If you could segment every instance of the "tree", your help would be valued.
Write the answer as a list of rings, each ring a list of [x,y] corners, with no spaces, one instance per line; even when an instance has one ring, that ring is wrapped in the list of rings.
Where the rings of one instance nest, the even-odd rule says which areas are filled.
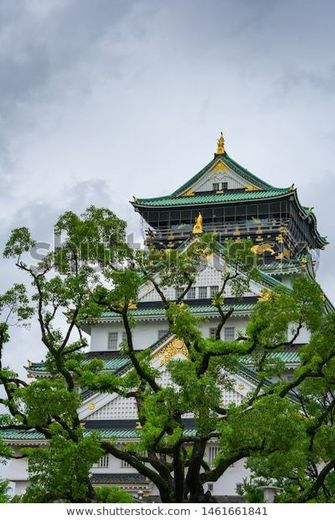
[[[92,438],[84,438],[83,431],[77,412],[80,399],[73,372],[69,369],[69,362],[83,358],[82,352],[87,343],[79,327],[79,321],[82,314],[86,315],[92,302],[90,288],[97,283],[97,275],[90,263],[97,258],[102,262],[110,263],[119,261],[124,254],[125,244],[124,237],[125,223],[116,218],[111,211],[90,207],[81,218],[70,212],[63,215],[57,223],[57,231],[63,230],[68,233],[67,241],[35,266],[29,266],[21,258],[35,244],[27,228],[14,229],[4,250],[4,257],[15,257],[18,269],[26,273],[30,277],[33,294],[29,299],[24,286],[16,284],[0,298],[1,323],[0,328],[0,381],[6,396],[0,400],[9,413],[1,416],[0,430],[28,430],[33,428],[44,435],[49,441],[48,449],[28,450],[18,457],[29,456],[32,483],[26,498],[33,501],[64,499],[71,502],[96,500],[97,496],[89,478],[89,469],[103,453],[99,443]],[[51,374],[51,379],[27,383],[1,364],[4,346],[9,340],[10,320],[15,318],[21,322],[30,318],[34,313],[40,328],[41,340],[45,347],[47,363]],[[59,327],[60,319],[64,314],[67,318],[62,331]],[[63,472],[66,467],[76,475],[70,479],[71,474]],[[45,473],[45,463],[49,469]],[[2,454],[8,456],[8,450]]]
[[[220,336],[223,326],[234,312],[234,305],[226,307],[224,296],[228,284],[238,302],[252,279],[257,279],[259,274],[249,241],[227,241],[224,247],[218,245],[214,235],[197,236],[180,250],[163,250],[133,251],[127,247],[124,236],[125,224],[108,210],[91,207],[80,217],[68,211],[59,218],[55,229],[65,237],[61,245],[32,269],[21,258],[34,243],[27,228],[14,230],[5,249],[5,257],[17,256],[16,265],[31,277],[34,293],[28,306],[25,290],[14,298],[15,305],[10,314],[27,320],[33,311],[40,325],[41,339],[47,350],[46,363],[51,377],[28,384],[1,366],[0,379],[7,396],[2,401],[9,413],[0,429],[36,429],[49,440],[49,447],[25,450],[24,455],[29,457],[31,484],[25,500],[97,501],[99,497],[89,481],[90,466],[104,454],[110,454],[128,463],[156,485],[163,502],[204,502],[213,500],[205,485],[216,480],[236,461],[245,459],[252,472],[249,490],[260,482],[275,482],[283,491],[278,497],[284,501],[330,500],[334,493],[335,446],[333,437],[335,330],[335,314],[326,312],[322,291],[316,283],[306,278],[296,278],[291,289],[280,286],[264,291],[252,314],[244,335],[233,341],[223,341]],[[170,360],[166,365],[171,382],[164,386],[160,383],[160,372],[152,366],[151,346],[141,351],[134,350],[133,332],[136,325],[131,310],[138,299],[139,289],[143,283],[151,283],[159,295],[164,306],[170,333],[183,342],[187,355],[184,359]],[[138,441],[121,445],[116,441],[107,441],[96,435],[85,435],[77,413],[80,397],[78,387],[97,391],[115,393],[127,399],[135,399],[138,411]],[[79,326],[82,321],[100,316],[105,310],[121,316],[126,334],[123,350],[129,358],[128,370],[121,375],[101,373],[102,363],[96,359],[83,362],[86,343]],[[214,339],[204,338],[199,327],[200,323],[183,301],[201,266],[219,248],[223,260],[221,285],[213,301],[220,318]],[[222,389],[231,389],[236,376],[247,356],[252,357],[257,385],[240,406],[231,405],[223,407],[221,401]],[[309,331],[311,339],[301,350],[301,365],[288,381],[283,362],[274,360],[272,353],[292,346],[304,326]],[[216,439],[221,447],[212,467],[205,461],[205,451],[210,439]],[[186,436],[182,418],[187,413],[192,413],[195,423],[194,433]],[[164,287],[183,288],[177,301],[171,301],[165,296]],[[58,314],[66,314],[67,323],[62,332],[57,325]],[[8,338],[8,321],[4,318],[1,351]],[[23,297],[28,314],[20,316]],[[77,477],[70,481],[67,476],[70,472]],[[9,296],[5,292],[3,310]]]
[[[5,503],[9,502],[9,498],[8,494],[9,486],[8,482],[5,480],[0,480],[0,503]]]

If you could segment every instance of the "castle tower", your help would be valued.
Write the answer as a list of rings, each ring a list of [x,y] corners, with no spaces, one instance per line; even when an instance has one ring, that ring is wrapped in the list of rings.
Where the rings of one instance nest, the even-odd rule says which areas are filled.
[[[147,223],[146,244],[161,248],[179,246],[194,234],[205,232],[215,232],[221,244],[228,238],[251,238],[255,245],[254,252],[260,254],[265,263],[292,258],[296,258],[310,250],[322,249],[328,242],[318,233],[316,220],[312,208],[305,208],[300,204],[295,186],[280,188],[271,185],[257,177],[232,159],[226,152],[222,132],[213,158],[207,165],[170,195],[153,198],[134,198],[132,205]]]

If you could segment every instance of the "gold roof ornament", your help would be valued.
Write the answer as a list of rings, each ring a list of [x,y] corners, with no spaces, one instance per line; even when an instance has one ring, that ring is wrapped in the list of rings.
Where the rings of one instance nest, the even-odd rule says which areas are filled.
[[[158,366],[160,367],[174,358],[178,354],[183,356],[187,358],[189,354],[188,350],[183,341],[178,338],[174,338],[173,340],[169,342],[161,349],[153,355],[153,359],[158,359]]]
[[[253,253],[258,255],[268,252],[272,255],[274,255],[276,254],[273,248],[273,244],[271,243],[266,242],[258,245],[253,245],[250,250]]]
[[[258,298],[258,302],[267,302],[273,300],[275,297],[274,293],[270,290],[266,289],[262,289],[259,294]]]
[[[225,153],[224,144],[224,139],[222,131],[220,135],[220,136],[217,142],[217,149],[216,153],[217,155],[221,155]]]
[[[223,159],[219,159],[216,163],[211,169],[210,171],[214,173],[217,172],[225,173],[226,172],[229,170],[228,166],[221,160]]]
[[[200,211],[198,215],[195,219],[195,223],[193,227],[193,234],[199,234],[203,233],[203,219]]]
[[[245,185],[245,191],[248,192],[258,191],[259,189],[258,187],[253,184],[249,183],[248,183],[246,184]]]
[[[191,189],[189,189],[187,190],[180,195],[178,196],[186,197],[190,197],[195,195],[193,190]]]

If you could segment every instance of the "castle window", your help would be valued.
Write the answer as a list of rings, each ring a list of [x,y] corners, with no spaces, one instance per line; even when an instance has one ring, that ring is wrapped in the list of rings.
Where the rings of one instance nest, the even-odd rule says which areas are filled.
[[[210,328],[209,331],[209,336],[211,339],[215,339],[216,337],[216,330],[218,329],[214,328]]]
[[[227,341],[233,341],[235,338],[235,327],[224,327],[224,340]]]
[[[166,329],[164,330],[158,330],[158,340],[159,340],[165,336],[168,332],[168,330]]]
[[[199,287],[198,292],[198,298],[201,299],[206,299],[207,297],[207,287],[201,286],[203,287]]]
[[[195,299],[195,288],[193,287],[191,287],[187,293],[186,297],[188,298],[186,299]]]
[[[180,288],[176,288],[175,295],[176,293],[176,299],[178,299],[182,294],[184,290],[185,289],[178,287]]]
[[[222,190],[224,191],[228,190],[228,182],[223,182],[222,185]]]
[[[121,462],[120,467],[123,468],[130,468],[131,466],[127,461],[123,460],[121,460]]]
[[[219,287],[217,286],[210,286],[210,297],[212,298],[218,293],[219,289]]]
[[[219,184],[220,183],[213,183],[213,191],[218,191],[220,189]]]
[[[123,345],[124,344],[126,344],[127,340],[127,336],[126,331],[123,331],[122,334],[122,341],[121,340],[120,346],[122,342]]]
[[[208,462],[211,467],[212,465],[213,467],[215,458],[218,456],[220,449],[221,448],[217,447],[212,446],[208,448]]]
[[[109,332],[108,335],[108,350],[117,350],[118,342],[118,333],[116,332]]]
[[[97,465],[98,468],[108,468],[109,466],[109,455],[105,455],[101,457],[98,462]]]

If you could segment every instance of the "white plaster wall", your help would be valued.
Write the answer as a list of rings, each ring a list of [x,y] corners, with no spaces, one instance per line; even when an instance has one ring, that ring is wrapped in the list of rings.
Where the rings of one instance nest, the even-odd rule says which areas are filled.
[[[20,480],[24,480],[28,479],[28,465],[27,458],[23,458],[25,459],[11,459],[8,465],[7,470],[5,476],[5,478],[11,481]]]
[[[22,495],[24,494],[29,483],[28,481],[23,481],[19,480],[21,481],[16,481],[14,486],[13,489],[13,494],[16,495]]]
[[[304,327],[301,328],[299,335],[295,341],[295,343],[308,343],[310,338],[310,332]],[[292,339],[294,332],[291,331],[291,327],[289,327],[288,336],[288,340]],[[294,326],[294,330],[296,330],[296,326]]]
[[[237,495],[236,488],[237,484],[243,482],[243,479],[248,477],[250,473],[244,466],[245,459],[237,462],[232,466],[219,478],[217,482],[213,482],[213,495]]]
[[[108,467],[103,468],[99,468],[98,465],[93,465],[91,469],[92,473],[100,474],[109,473],[137,473],[137,470],[130,466],[125,468],[121,467],[121,460],[118,459],[111,455],[109,455],[108,460]]]
[[[239,332],[243,333],[245,329],[247,322],[246,318],[231,317],[233,318],[228,319],[224,326],[231,327],[235,327],[235,332],[236,336]],[[208,319],[200,323],[199,327],[204,337],[209,337],[210,332],[210,328],[214,328],[218,326],[219,320],[217,319]],[[223,339],[223,333],[222,336]]]
[[[161,320],[146,322],[139,321],[133,331],[133,339],[135,349],[143,349],[149,347],[158,340],[158,330],[168,330],[168,325],[167,320]],[[108,333],[113,331],[118,332],[119,338],[119,344],[122,339],[123,326],[119,323],[112,323],[108,324],[102,324],[92,325],[91,340],[91,351],[108,351]],[[208,319],[200,322],[199,327],[205,337],[209,337],[209,329],[216,327],[218,323],[218,319]],[[226,326],[234,326],[237,331],[244,331],[246,324],[246,319],[233,317],[227,321]]]
[[[24,459],[10,459],[6,468],[4,478],[8,479],[10,483],[11,491],[11,495],[22,495],[25,491],[28,485],[28,472],[27,468],[28,466],[28,462],[26,458]],[[15,449],[15,454],[19,456],[20,452],[19,449]]]
[[[146,322],[137,322],[136,326],[133,330],[133,340],[135,349],[144,349],[151,345],[158,340],[158,330],[164,330],[168,329],[167,320],[162,320]],[[108,332],[118,332],[118,342],[121,343],[124,329],[121,323],[111,323],[109,324],[102,324],[92,325],[91,332],[91,351],[108,351]]]

